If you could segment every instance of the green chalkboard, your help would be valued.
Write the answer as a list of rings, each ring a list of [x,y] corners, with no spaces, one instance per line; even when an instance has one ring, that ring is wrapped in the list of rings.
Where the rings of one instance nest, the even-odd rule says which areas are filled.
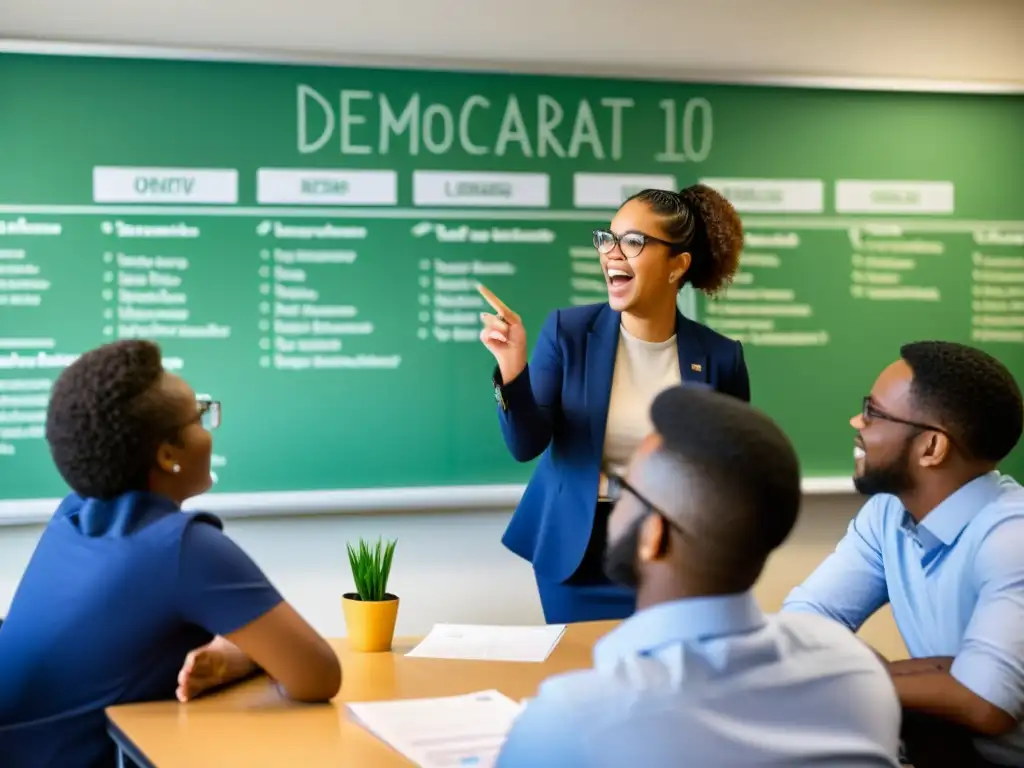
[[[531,469],[510,459],[498,432],[489,385],[491,360],[477,340],[477,281],[485,282],[523,315],[533,336],[552,308],[604,300],[604,289],[589,235],[636,186],[680,187],[702,180],[724,191],[742,212],[749,237],[740,274],[728,295],[714,303],[687,297],[688,312],[746,343],[755,403],[776,417],[794,438],[809,478],[849,477],[852,415],[878,372],[908,339],[942,338],[975,343],[999,356],[1024,380],[1024,96],[836,90],[470,72],[36,54],[0,52],[0,485],[7,500],[52,498],[64,492],[41,436],[48,388],[62,366],[86,349],[113,338],[144,336],[161,342],[169,365],[224,404],[224,424],[216,436],[216,492],[234,494],[518,485]],[[1024,475],[1024,447],[1006,466]]]

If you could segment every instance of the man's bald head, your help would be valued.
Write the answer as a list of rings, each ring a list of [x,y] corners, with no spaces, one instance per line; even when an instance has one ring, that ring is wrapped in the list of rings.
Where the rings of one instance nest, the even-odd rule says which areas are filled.
[[[655,400],[650,411],[654,432],[643,444],[631,463],[626,482],[668,518],[682,546],[685,569],[704,579],[740,582],[719,585],[725,590],[749,588],[759,574],[768,555],[788,537],[796,521],[801,500],[799,463],[792,444],[779,427],[766,415],[738,399],[706,389],[681,386],[664,391]],[[627,493],[610,521],[609,534],[612,543],[644,514],[644,505]]]

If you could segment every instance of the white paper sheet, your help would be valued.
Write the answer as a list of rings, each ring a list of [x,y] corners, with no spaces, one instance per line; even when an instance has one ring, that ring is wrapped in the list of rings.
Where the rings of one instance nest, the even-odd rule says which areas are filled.
[[[348,703],[348,707],[357,721],[364,727],[421,768],[491,768],[517,715],[521,712],[522,706],[494,689],[460,696],[440,698]]]
[[[557,645],[565,630],[565,625],[520,626],[436,624],[423,640],[406,655],[413,657],[472,660],[523,662],[544,662]]]

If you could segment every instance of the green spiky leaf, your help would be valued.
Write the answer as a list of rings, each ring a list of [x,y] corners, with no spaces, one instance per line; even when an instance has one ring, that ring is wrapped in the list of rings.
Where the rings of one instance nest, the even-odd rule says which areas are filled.
[[[391,540],[385,544],[380,537],[373,547],[360,537],[357,548],[350,543],[346,545],[356,590],[362,601],[383,601],[387,592],[387,585],[397,540]]]

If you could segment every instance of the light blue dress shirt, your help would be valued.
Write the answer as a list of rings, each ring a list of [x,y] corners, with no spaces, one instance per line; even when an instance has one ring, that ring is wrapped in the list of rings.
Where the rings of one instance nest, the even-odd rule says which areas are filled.
[[[596,644],[593,669],[561,675],[547,680],[517,719],[497,760],[497,768],[604,768],[680,766],[708,768],[783,766],[829,766],[839,768],[897,766],[900,709],[889,675],[868,647],[836,623],[811,615],[764,616],[750,593],[737,595],[683,600],[641,610]]]
[[[1024,489],[1010,477],[991,472],[972,481],[947,498],[917,525],[894,495],[876,495],[859,512],[835,550],[810,577],[787,597],[782,611],[809,612],[831,617],[854,631],[887,601],[911,657],[954,656],[951,674],[968,689],[1019,719],[1024,715]],[[977,739],[977,747],[984,756],[1001,764],[1024,766],[1024,731],[1022,727],[999,739]]]

